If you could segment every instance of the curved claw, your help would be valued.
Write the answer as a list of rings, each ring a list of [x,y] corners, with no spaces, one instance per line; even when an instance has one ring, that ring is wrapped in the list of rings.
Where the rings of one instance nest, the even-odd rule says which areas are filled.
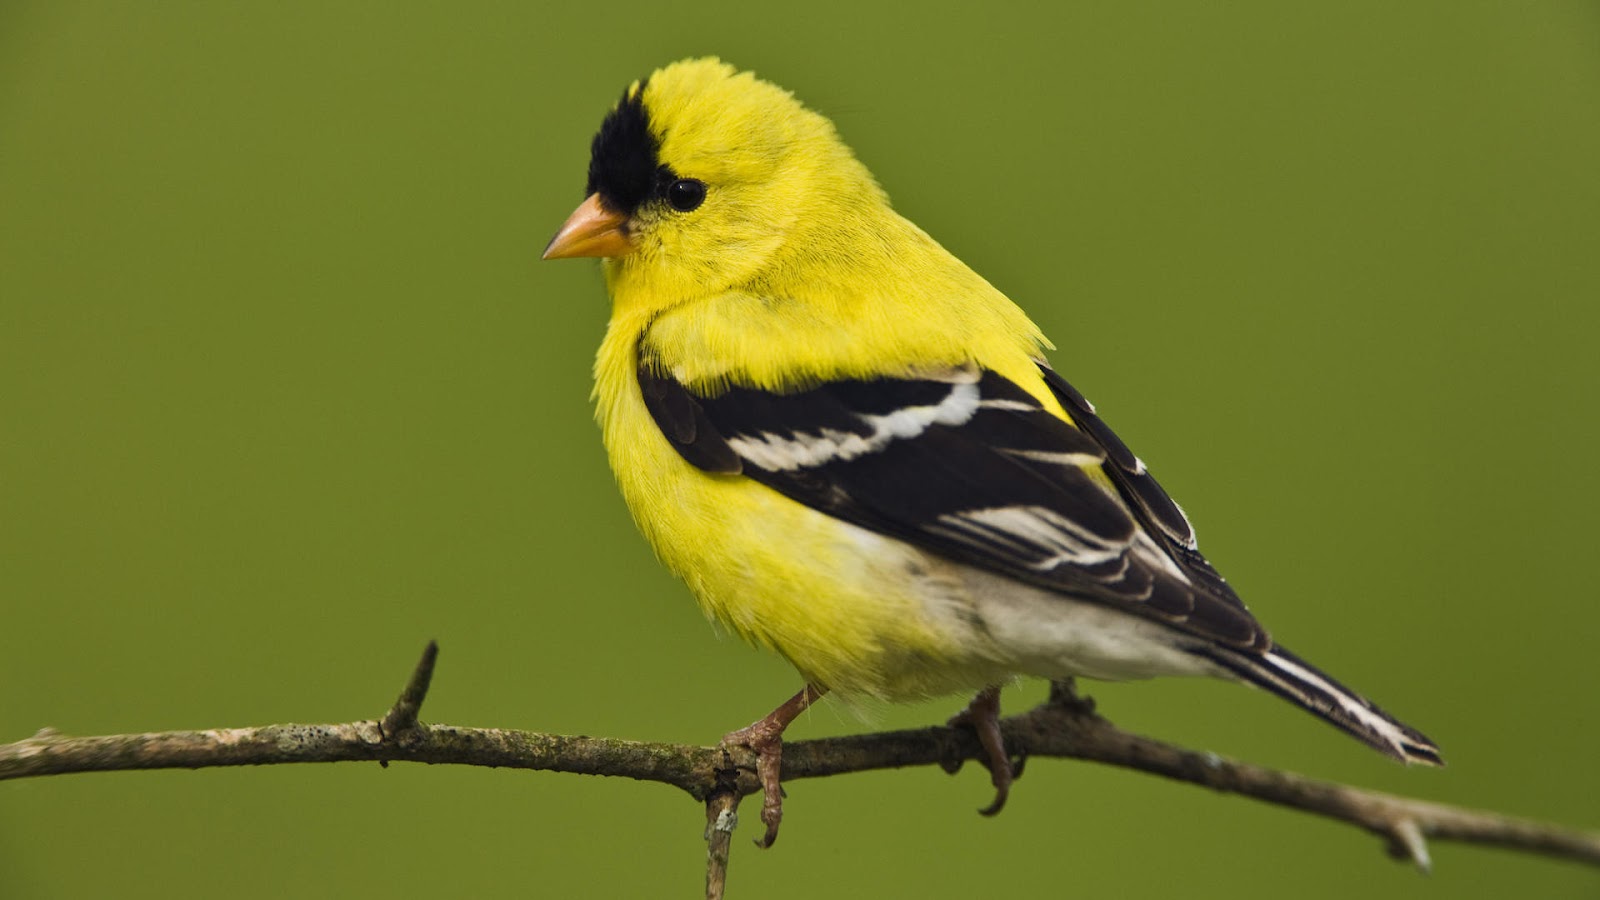
[[[763,837],[753,841],[756,846],[765,849],[771,847],[777,839],[783,813],[782,802],[785,796],[779,780],[781,768],[781,739],[774,739],[770,750],[758,750],[758,773],[763,789],[763,801],[760,818],[765,827]]]
[[[986,807],[980,809],[979,813],[985,816],[994,816],[1004,808],[1011,786],[1021,771],[1026,758],[1022,756],[1014,767],[1005,751],[1003,739],[999,726],[999,687],[990,687],[980,692],[963,711],[949,721],[950,726],[968,726],[974,729],[987,757],[985,763],[991,774],[991,781],[996,791],[995,799]]]
[[[995,799],[987,806],[978,810],[979,814],[988,817],[996,815],[1003,809],[1009,796],[1010,787],[1013,780],[1006,769],[995,768],[992,781],[996,790]]]
[[[723,746],[743,746],[757,754],[757,776],[762,787],[763,799],[760,818],[765,827],[764,837],[753,841],[759,847],[768,848],[776,841],[782,817],[782,804],[783,794],[780,783],[782,752],[781,729],[773,731],[765,719],[748,727],[723,736]]]
[[[764,718],[744,728],[723,736],[722,745],[745,746],[757,754],[757,776],[762,787],[763,801],[760,817],[766,828],[763,837],[753,842],[759,847],[769,848],[776,842],[782,818],[782,804],[784,796],[780,783],[782,752],[782,735],[787,726],[803,711],[822,696],[823,690],[810,685],[803,689]]]

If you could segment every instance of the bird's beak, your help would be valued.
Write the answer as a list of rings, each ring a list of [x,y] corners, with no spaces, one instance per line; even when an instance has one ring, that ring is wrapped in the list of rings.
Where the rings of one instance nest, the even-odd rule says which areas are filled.
[[[598,192],[585,199],[569,217],[550,241],[542,255],[543,260],[580,257],[614,257],[624,255],[633,249],[626,230],[627,216],[606,209]]]

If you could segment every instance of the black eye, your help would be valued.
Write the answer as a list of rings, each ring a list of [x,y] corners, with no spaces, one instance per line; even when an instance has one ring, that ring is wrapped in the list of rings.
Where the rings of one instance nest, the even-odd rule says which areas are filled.
[[[706,185],[697,179],[677,179],[667,186],[666,195],[668,202],[677,210],[681,212],[689,212],[699,207],[704,201],[706,194]]]

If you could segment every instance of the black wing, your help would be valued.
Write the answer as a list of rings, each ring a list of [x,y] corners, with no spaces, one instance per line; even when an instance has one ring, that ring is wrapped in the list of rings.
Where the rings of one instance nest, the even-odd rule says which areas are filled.
[[[1164,621],[1184,631],[1242,649],[1264,649],[1271,644],[1265,632],[1197,550],[1188,521],[1140,462],[1102,422],[1079,393],[1046,366],[1043,375],[1079,427],[1074,428],[1015,384],[993,372],[967,368],[942,377],[841,381],[786,395],[736,386],[714,396],[699,396],[646,362],[638,373],[644,400],[659,428],[686,460],[707,472],[744,475],[828,515],[901,539],[955,560],[1077,597],[1096,600]],[[1115,491],[1088,474],[1096,468],[1107,475]]]

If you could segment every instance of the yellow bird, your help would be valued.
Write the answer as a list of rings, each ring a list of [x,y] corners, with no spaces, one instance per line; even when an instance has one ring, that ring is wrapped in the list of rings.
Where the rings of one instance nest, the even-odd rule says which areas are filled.
[[[1013,777],[998,729],[999,686],[1020,675],[1125,679],[1172,675],[1210,675],[1265,688],[1401,761],[1441,764],[1435,744],[1275,643],[1198,550],[1190,523],[1149,472],[1042,355],[1052,345],[1016,305],[903,216],[826,120],[782,89],[712,58],[671,64],[628,88],[593,139],[585,199],[548,244],[543,258],[601,257],[613,312],[595,364],[597,413],[611,465],[632,515],[664,564],[685,581],[707,614],[747,640],[783,654],[806,680],[806,687],[763,719],[723,739],[757,751],[767,845],[778,834],[781,732],[801,711],[827,692],[895,701],[978,691],[958,720],[975,727],[988,755],[999,811]]]

